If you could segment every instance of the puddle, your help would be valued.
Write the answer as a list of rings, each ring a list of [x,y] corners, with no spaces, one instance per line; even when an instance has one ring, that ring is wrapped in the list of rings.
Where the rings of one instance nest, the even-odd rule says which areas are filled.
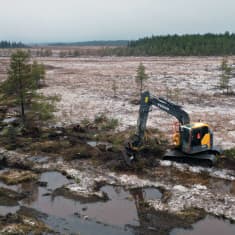
[[[153,188],[137,189],[130,191],[126,190],[122,187],[103,186],[100,190],[106,193],[110,199],[105,202],[83,203],[77,200],[66,198],[62,196],[57,196],[53,197],[51,193],[53,190],[71,182],[73,180],[69,180],[59,172],[46,172],[41,175],[40,180],[42,182],[48,182],[45,187],[38,186],[32,195],[35,195],[28,199],[21,201],[21,205],[35,209],[40,212],[45,213],[49,215],[42,219],[47,224],[57,231],[63,233],[75,233],[79,231],[80,233],[85,235],[94,234],[107,234],[119,235],[123,234],[133,234],[133,230],[130,226],[139,227],[138,206],[138,202],[144,198],[153,199],[161,196],[160,192],[156,189]]]
[[[23,182],[17,185],[8,185],[1,181],[0,182],[0,187],[1,187],[13,190],[17,192],[26,194],[27,196],[26,198],[21,201],[20,202],[21,205],[28,206],[41,210],[40,207],[46,211],[44,208],[48,206],[43,199],[45,194],[49,194],[55,189],[64,185],[65,184],[71,183],[71,180],[69,180],[59,172],[47,172],[41,174],[39,181],[43,182],[47,182],[47,186],[46,188],[42,187],[39,187],[36,182]],[[19,210],[20,206],[0,206],[0,213],[1,215],[5,215],[8,213],[14,213]],[[3,172],[7,170],[8,169],[4,169],[0,171]]]
[[[228,221],[211,216],[207,216],[205,219],[198,222],[194,224],[192,229],[173,229],[170,235],[200,235],[204,234],[209,235],[219,235],[223,234],[230,235],[234,235],[235,233],[235,224],[232,224]]]
[[[52,172],[46,172],[41,174],[39,181],[43,182],[47,182],[47,188],[53,190],[57,188],[62,187],[62,186],[70,183],[75,181],[67,179],[66,177],[59,172],[55,171],[50,171]]]
[[[3,216],[7,215],[9,213],[16,213],[20,208],[20,206],[0,206],[0,215]]]
[[[47,182],[47,187],[42,187],[38,186],[35,197],[31,197],[31,200],[23,200],[20,205],[35,209],[40,212],[45,213],[49,215],[42,219],[47,224],[57,231],[63,233],[73,233],[80,232],[85,235],[92,234],[96,231],[95,234],[111,234],[115,235],[122,234],[131,234],[131,228],[126,229],[126,224],[135,226],[139,226],[138,215],[135,202],[129,191],[125,191],[122,187],[105,186],[100,189],[105,192],[106,192],[111,200],[106,202],[86,203],[82,203],[76,200],[70,199],[60,196],[53,197],[51,194],[53,190],[65,184],[71,183],[71,181],[61,174],[57,172],[49,172],[41,174],[40,181]]]
[[[160,199],[162,196],[162,194],[158,189],[154,188],[144,188],[143,190],[142,188],[144,199],[144,200],[148,201],[146,200],[151,200]]]
[[[86,209],[82,214],[86,215],[100,222],[115,225],[124,227],[127,223],[128,224],[135,226],[139,225],[138,213],[136,207],[135,201],[133,200],[133,196],[131,196],[129,191],[125,191],[122,187],[104,186],[100,190],[106,193],[110,199],[109,201],[105,202],[99,202],[87,204],[83,205]]]
[[[123,229],[119,227],[100,223],[90,220],[86,220],[78,217],[76,216],[70,216],[65,219],[63,218],[49,215],[46,219],[42,219],[43,221],[55,230],[63,234],[78,234],[89,235],[93,234],[98,235],[105,235],[103,234],[112,235],[131,235],[135,234],[132,230],[131,228],[126,229],[128,228]]]
[[[27,199],[22,200],[21,205],[28,207],[30,207],[45,213],[54,215],[63,216],[67,215],[71,212],[71,208],[67,202],[62,198],[56,197],[58,198],[54,198],[50,195],[55,189],[61,187],[66,184],[73,183],[73,180],[70,180],[60,173],[55,171],[51,171],[53,172],[46,172],[41,174],[39,181],[48,183],[44,186],[46,187],[39,186],[34,184],[32,188],[29,188],[30,193],[30,197],[26,198]]]

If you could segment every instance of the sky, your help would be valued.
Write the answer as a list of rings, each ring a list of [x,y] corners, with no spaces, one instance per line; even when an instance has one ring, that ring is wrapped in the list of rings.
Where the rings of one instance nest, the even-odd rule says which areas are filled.
[[[51,42],[69,42],[99,40],[120,40],[118,39],[133,40],[147,36],[172,34],[215,33],[222,33],[226,31],[235,32],[235,0],[0,0],[0,40],[21,41],[26,43]]]

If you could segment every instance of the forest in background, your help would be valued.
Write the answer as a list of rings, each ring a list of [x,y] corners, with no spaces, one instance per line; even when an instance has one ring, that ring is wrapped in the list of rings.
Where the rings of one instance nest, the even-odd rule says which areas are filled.
[[[146,37],[138,40],[128,41],[95,41],[75,43],[65,43],[47,44],[46,50],[51,53],[41,53],[46,44],[38,44],[36,48],[38,49],[34,56],[76,57],[89,55],[98,56],[220,56],[235,55],[235,34],[233,33],[226,32],[222,34],[213,34],[209,33],[203,35],[199,34],[189,35],[174,35],[158,36]],[[20,42],[19,43],[6,41],[0,41],[0,48],[35,48],[29,45],[26,45]],[[53,53],[53,46],[57,46],[60,51],[61,47],[61,52],[57,53]],[[73,47],[77,45],[77,49]],[[87,48],[82,46],[89,46]]]
[[[235,55],[235,34],[231,34],[227,32],[223,34],[206,34],[202,35],[198,34],[192,35],[178,35],[156,36],[148,37],[134,41],[129,42],[128,47],[128,51],[129,55],[133,55],[160,56],[204,56],[227,55]]]

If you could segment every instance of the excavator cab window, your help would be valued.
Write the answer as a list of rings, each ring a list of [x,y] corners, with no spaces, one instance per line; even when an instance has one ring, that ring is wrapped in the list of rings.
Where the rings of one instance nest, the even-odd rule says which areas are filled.
[[[192,135],[191,146],[200,146],[201,144],[201,140],[203,139],[204,135],[208,133],[209,131],[208,127],[206,126],[203,127],[194,129],[192,129]]]

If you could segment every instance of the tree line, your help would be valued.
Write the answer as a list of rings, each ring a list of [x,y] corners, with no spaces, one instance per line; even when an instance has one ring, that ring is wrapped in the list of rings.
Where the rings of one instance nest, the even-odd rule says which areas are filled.
[[[157,36],[147,37],[137,40],[133,41],[129,41],[127,46],[125,47],[108,48],[108,47],[102,49],[102,56],[222,56],[235,55],[235,34],[233,33],[226,32],[223,34],[212,34],[210,33],[202,35],[201,34],[183,35],[177,35]]]
[[[82,55],[110,56],[222,56],[235,55],[235,34],[233,33],[226,32],[222,34],[216,34],[208,33],[203,35],[199,34],[185,35],[175,35],[157,36],[147,37],[134,41],[130,41],[125,45],[115,47],[111,47],[107,45],[103,45],[102,47],[93,49],[83,49],[75,50],[74,52],[70,51],[61,51],[59,54],[60,57],[76,57]],[[27,47],[22,43],[10,42],[6,41],[0,41],[0,48],[10,48]],[[52,56],[52,53],[50,49],[44,51],[40,50],[37,51],[36,56]]]
[[[210,33],[202,35],[198,34],[190,35],[176,35],[158,36],[146,37],[142,39],[135,41],[130,41],[128,44],[127,51],[129,55],[133,55],[140,56],[138,55],[155,56],[214,56],[235,55],[235,34],[227,32],[223,34],[212,34]]]
[[[20,42],[14,42],[6,41],[2,40],[1,42],[0,40],[0,48],[4,48],[2,49],[7,48],[25,48],[26,46],[26,45]]]

